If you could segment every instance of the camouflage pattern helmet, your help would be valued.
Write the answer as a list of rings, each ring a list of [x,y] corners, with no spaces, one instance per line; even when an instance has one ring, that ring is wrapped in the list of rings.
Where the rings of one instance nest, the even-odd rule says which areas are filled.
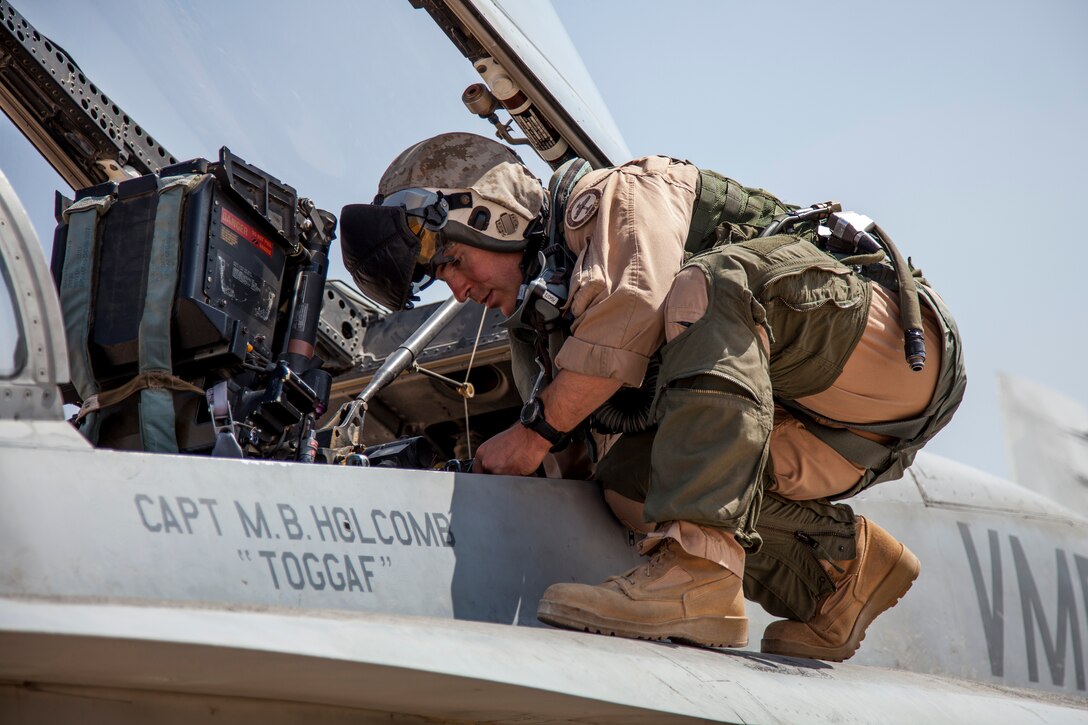
[[[440,191],[451,200],[450,219],[472,228],[495,240],[517,243],[519,248],[524,248],[524,233],[541,214],[546,194],[540,182],[511,149],[491,139],[470,133],[452,132],[429,138],[408,148],[393,161],[380,180],[378,192],[383,198],[403,189],[418,188]],[[467,200],[467,204],[452,203],[458,198]]]

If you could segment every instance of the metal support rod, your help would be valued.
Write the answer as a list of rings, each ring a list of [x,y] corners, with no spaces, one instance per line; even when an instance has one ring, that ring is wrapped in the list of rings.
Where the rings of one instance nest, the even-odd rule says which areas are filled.
[[[446,302],[421,325],[407,340],[388,356],[385,362],[374,375],[365,389],[357,396],[356,400],[365,403],[371,399],[383,388],[392,382],[402,372],[412,366],[416,358],[430,341],[450,322],[460,309],[463,303],[457,301],[452,295]]]

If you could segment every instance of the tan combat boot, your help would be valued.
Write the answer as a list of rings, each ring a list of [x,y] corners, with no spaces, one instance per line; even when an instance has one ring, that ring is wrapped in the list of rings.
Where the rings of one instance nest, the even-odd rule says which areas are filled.
[[[857,521],[857,547],[855,559],[835,563],[846,570],[842,574],[829,567],[829,573],[837,589],[825,597],[813,619],[806,623],[788,620],[774,622],[765,629],[760,651],[767,653],[843,662],[855,653],[864,638],[867,626],[880,614],[896,604],[909,589],[920,572],[920,563],[913,553],[875,523],[858,516]]]
[[[748,621],[744,614],[741,579],[729,570],[711,561],[689,555],[674,539],[663,539],[647,563],[596,586],[568,583],[554,584],[547,589],[540,602],[537,616],[541,621],[558,627],[623,637],[658,640],[666,639],[712,647],[741,647],[746,646]]]

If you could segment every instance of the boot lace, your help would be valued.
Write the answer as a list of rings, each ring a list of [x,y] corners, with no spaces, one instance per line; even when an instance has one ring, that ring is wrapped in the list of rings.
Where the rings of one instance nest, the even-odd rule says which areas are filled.
[[[645,564],[635,566],[623,574],[609,577],[605,583],[622,579],[629,579],[635,576],[641,569],[644,576],[650,576],[661,564],[662,560],[670,550],[672,545],[675,543],[673,539],[669,538],[662,540],[650,553],[648,559]]]
[[[662,564],[662,560],[666,558],[675,542],[672,538],[666,538],[654,549],[644,567],[645,576],[649,576]]]

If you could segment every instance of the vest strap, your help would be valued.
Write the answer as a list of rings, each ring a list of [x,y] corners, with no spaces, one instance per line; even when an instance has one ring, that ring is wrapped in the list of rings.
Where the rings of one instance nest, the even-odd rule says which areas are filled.
[[[690,254],[696,254],[704,250],[703,240],[712,232],[717,225],[727,192],[727,185],[722,177],[699,169],[695,198],[690,226],[684,249]]]
[[[552,205],[548,229],[548,245],[559,243],[566,249],[565,236],[563,232],[562,221],[565,216],[565,209],[571,191],[579,180],[592,169],[588,161],[580,158],[575,158],[566,162],[557,169],[549,181],[548,192]]]
[[[60,297],[68,346],[68,354],[72,383],[82,401],[98,393],[99,389],[95,379],[89,348],[90,327],[93,311],[95,271],[97,264],[97,232],[100,219],[110,208],[114,198],[108,196],[86,197],[70,205],[63,213],[63,218],[68,224],[66,247],[62,270]],[[98,443],[98,416],[91,416],[80,428],[91,443]]]
[[[141,373],[120,387],[98,393],[86,399],[77,415],[77,421],[81,421],[85,417],[101,409],[119,404],[135,393],[147,389],[162,389],[174,391],[189,392],[204,396],[205,391],[194,385],[165,371],[152,370],[147,372]]]
[[[744,187],[740,183],[709,170],[700,169],[688,235],[685,242],[685,251],[690,255],[698,254],[722,243],[730,243],[752,239],[778,216],[797,208],[785,204],[763,189]],[[732,231],[720,235],[716,230],[726,224]]]
[[[816,420],[807,410],[789,401],[777,401],[805,426],[806,430],[845,458],[856,464],[872,469],[878,469],[887,463],[894,451],[893,447],[863,437],[847,429],[829,426]],[[853,426],[860,429],[867,426]]]
[[[160,178],[158,202],[148,263],[147,286],[138,337],[139,371],[141,375],[156,371],[172,377],[171,323],[173,304],[177,285],[183,204],[186,193],[202,179],[202,174]],[[139,408],[141,440],[146,451],[174,453],[178,451],[173,393],[163,386],[141,388]]]

